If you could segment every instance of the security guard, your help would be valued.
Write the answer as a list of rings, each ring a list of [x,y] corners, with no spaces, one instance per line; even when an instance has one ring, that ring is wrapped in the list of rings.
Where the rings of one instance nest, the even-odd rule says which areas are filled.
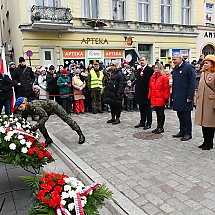
[[[45,143],[46,147],[53,142],[49,135],[45,126],[45,122],[50,118],[48,117],[52,114],[56,114],[58,116],[65,122],[74,130],[76,131],[79,136],[79,144],[83,144],[85,142],[85,138],[79,126],[78,125],[66,112],[58,103],[52,100],[34,100],[30,102],[28,102],[27,98],[21,97],[20,97],[16,100],[15,107],[16,108],[17,108],[25,113],[25,117],[33,113],[34,114],[39,116],[39,120],[37,122],[31,129],[32,131],[36,131],[38,128],[43,135],[45,139]]]
[[[92,100],[92,110],[94,114],[98,113],[102,113],[101,93],[101,91],[103,88],[103,82],[104,76],[103,72],[99,70],[99,63],[97,62],[94,63],[94,68],[91,69],[88,78],[88,84],[89,84],[88,88],[90,89]]]

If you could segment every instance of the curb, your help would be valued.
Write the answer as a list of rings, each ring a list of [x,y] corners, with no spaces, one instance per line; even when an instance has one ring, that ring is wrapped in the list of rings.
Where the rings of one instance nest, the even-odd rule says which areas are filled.
[[[148,215],[138,207],[118,190],[104,178],[93,169],[86,163],[75,154],[59,140],[53,135],[49,132],[50,135],[54,142],[51,146],[51,147],[55,152],[65,163],[77,176],[79,178],[86,184],[95,182],[98,183],[105,183],[107,186],[114,194],[113,196],[117,203],[116,204],[108,200],[105,206],[113,215]]]

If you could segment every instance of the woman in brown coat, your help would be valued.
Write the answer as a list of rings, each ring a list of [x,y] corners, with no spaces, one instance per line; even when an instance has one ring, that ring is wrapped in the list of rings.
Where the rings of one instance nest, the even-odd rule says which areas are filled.
[[[202,130],[204,141],[202,145],[198,146],[198,147],[203,149],[204,150],[209,150],[213,148],[213,142],[215,130],[215,56],[213,55],[207,55],[204,60],[204,65],[202,69],[201,79],[200,79],[196,100],[196,107],[195,120],[195,124],[202,126]]]

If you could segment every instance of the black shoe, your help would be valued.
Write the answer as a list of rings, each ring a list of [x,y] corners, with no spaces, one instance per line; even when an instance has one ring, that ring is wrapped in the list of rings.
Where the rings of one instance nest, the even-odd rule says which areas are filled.
[[[52,144],[53,142],[54,141],[50,138],[47,138],[45,141],[45,148],[46,148]]]
[[[102,110],[98,110],[98,113],[103,113],[103,111]]]
[[[155,132],[153,133],[158,134],[164,133],[164,129],[162,128],[157,128],[159,129]]]
[[[145,127],[145,126],[140,123],[136,125],[135,124],[134,128]]]
[[[93,114],[97,114],[97,111],[93,111]]]
[[[184,141],[189,141],[187,140],[192,139],[192,136],[190,135],[185,135],[179,140]]]
[[[150,132],[154,133],[157,132],[159,128],[158,127],[156,128]]]
[[[213,149],[213,145],[209,147],[205,145],[207,144],[203,143],[202,145],[198,146],[198,148],[202,148],[203,150],[207,150],[207,148]]]
[[[202,147],[202,150],[209,150],[213,148],[210,147]]]
[[[147,125],[142,129],[146,130],[151,128],[151,126],[149,125]]]
[[[106,122],[108,123],[112,123],[116,120],[115,119],[111,119]]]
[[[175,138],[177,138],[185,136],[180,132],[178,134],[174,135],[171,135]]]
[[[117,119],[111,124],[115,125],[121,123],[119,119]]]
[[[204,142],[203,144],[199,145],[198,148],[204,148],[205,144]]]
[[[82,144],[85,142],[85,137],[82,133],[79,137],[79,142],[77,143]]]

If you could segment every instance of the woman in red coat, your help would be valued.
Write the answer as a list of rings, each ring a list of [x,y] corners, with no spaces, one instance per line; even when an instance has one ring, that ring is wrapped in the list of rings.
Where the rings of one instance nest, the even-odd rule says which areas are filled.
[[[165,116],[164,112],[165,106],[168,102],[168,101],[170,94],[170,89],[169,80],[167,76],[162,74],[163,72],[163,66],[160,64],[156,64],[154,68],[154,73],[150,79],[149,88],[149,94],[148,96],[150,100],[151,104],[154,108],[156,112],[157,118],[157,128],[152,131],[153,133],[158,134],[162,133],[164,132],[164,128],[163,128],[165,120]]]

